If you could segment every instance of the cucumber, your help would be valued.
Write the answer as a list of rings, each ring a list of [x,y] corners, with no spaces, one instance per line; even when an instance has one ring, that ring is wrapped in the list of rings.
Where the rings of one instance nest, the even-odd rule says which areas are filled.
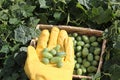
[[[81,65],[80,69],[81,68],[83,73],[86,73],[87,72],[86,68],[82,65]]]
[[[94,51],[94,55],[99,55],[101,50],[99,47],[96,47]]]
[[[83,66],[87,68],[88,67],[90,66],[90,62],[89,61],[85,61],[83,64]]]
[[[98,42],[102,42],[102,37],[98,37],[97,40]]]
[[[100,57],[99,55],[96,55],[95,58],[96,61],[99,61]]]
[[[80,57],[81,56],[81,52],[80,51],[76,53],[76,57]]]
[[[85,43],[89,43],[89,39],[88,36],[84,35],[82,35],[82,39]]]
[[[76,50],[77,52],[81,50],[83,48],[80,46],[76,46]]]
[[[64,65],[63,64],[62,62],[58,62],[57,65],[58,68],[60,68]]]
[[[78,41],[77,44],[79,46],[84,46],[85,43],[82,41]]]
[[[74,42],[75,38],[73,37],[71,37]]]
[[[79,36],[77,36],[76,39],[77,41],[81,41],[81,37]]]
[[[78,33],[73,33],[73,37],[77,37],[78,35]]]
[[[49,59],[47,58],[42,58],[42,62],[45,64],[49,64]]]
[[[75,66],[76,69],[79,69],[80,65],[79,63],[76,63]]]
[[[77,42],[75,39],[73,42],[74,46],[76,46]]]
[[[46,58],[50,59],[54,56],[48,52],[43,52],[42,54],[44,58]]]
[[[53,49],[49,51],[53,56],[57,54],[55,53],[57,53],[55,49]]]
[[[91,41],[89,42],[95,42],[97,40],[96,36],[90,36],[89,40]]]
[[[84,47],[89,48],[90,47],[90,43],[89,45],[88,43],[84,45]]]
[[[91,44],[92,46],[96,47],[100,44],[97,42],[92,42]]]
[[[87,69],[87,71],[91,73],[92,72],[96,72],[97,70],[97,68],[93,66],[89,66]]]
[[[44,48],[42,52],[42,56],[44,53],[49,53],[49,49],[48,48]]]
[[[59,57],[63,57],[67,54],[64,52],[59,52],[55,54],[57,55],[55,56]]]
[[[93,61],[93,54],[89,53],[87,57],[88,62],[89,61]]]
[[[83,48],[82,53],[82,57],[86,57],[89,53],[89,52],[88,48]]]
[[[89,51],[90,53],[94,53],[95,47],[91,46],[90,45]]]
[[[77,75],[82,75],[82,69],[77,69]]]
[[[98,65],[98,61],[94,60],[93,60],[91,64],[94,66],[97,66]]]
[[[82,63],[82,58],[77,58],[77,62],[79,63]]]
[[[51,57],[50,63],[57,63],[62,61],[62,58],[60,57],[53,57],[52,59]]]
[[[60,45],[57,45],[54,49],[57,51],[61,50],[60,49]]]

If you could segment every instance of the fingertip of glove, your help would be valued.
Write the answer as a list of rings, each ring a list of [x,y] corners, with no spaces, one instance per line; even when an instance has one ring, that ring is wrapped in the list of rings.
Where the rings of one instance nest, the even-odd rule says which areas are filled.
[[[56,26],[54,26],[51,31],[59,31],[59,28]]]
[[[47,29],[46,29],[44,29],[41,34],[45,35],[50,33],[49,32]]]

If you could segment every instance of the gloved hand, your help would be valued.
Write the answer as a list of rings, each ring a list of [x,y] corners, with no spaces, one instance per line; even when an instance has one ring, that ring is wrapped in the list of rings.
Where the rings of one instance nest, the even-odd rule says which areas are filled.
[[[38,39],[36,50],[34,47],[30,46],[28,46],[27,58],[25,64],[24,69],[26,74],[30,80],[72,80],[72,78],[74,67],[74,53],[73,42],[71,37],[68,37],[68,35],[66,31],[64,30],[60,30],[56,27],[53,27],[51,31],[51,33],[49,33],[49,31],[47,29],[42,31]],[[43,58],[42,53],[43,49],[47,47],[50,50],[56,46],[58,43],[61,46],[60,51],[65,51],[66,53],[66,55],[63,61],[63,66],[60,68],[55,67],[53,64],[47,64],[47,65],[41,62],[42,56]]]

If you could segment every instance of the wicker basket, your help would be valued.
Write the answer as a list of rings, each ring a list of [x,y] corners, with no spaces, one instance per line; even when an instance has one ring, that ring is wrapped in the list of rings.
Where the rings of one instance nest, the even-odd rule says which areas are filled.
[[[41,30],[45,29],[52,30],[50,29],[54,26],[56,26],[60,29],[66,30],[68,33],[72,33],[75,32],[79,34],[82,34],[92,36],[90,35],[98,36],[102,36],[102,34],[103,32],[99,30],[92,29],[88,28],[84,28],[72,26],[58,25],[50,25],[38,24],[36,28],[36,29],[40,29]],[[103,62],[103,58],[102,57],[105,51],[106,44],[106,40],[103,40],[102,46],[101,49],[102,47],[101,51],[100,58],[97,70],[96,74],[97,73],[101,71],[102,64]],[[81,78],[79,79],[85,78],[90,80],[91,79],[93,78],[90,76],[75,75],[74,76],[73,74],[73,78]],[[34,46],[35,48],[36,46],[37,37],[36,39],[32,39],[30,45]]]

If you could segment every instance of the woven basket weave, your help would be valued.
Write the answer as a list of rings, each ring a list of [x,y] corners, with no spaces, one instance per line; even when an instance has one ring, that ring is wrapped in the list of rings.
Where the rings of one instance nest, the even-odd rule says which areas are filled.
[[[83,34],[85,35],[92,36],[92,35],[97,36],[102,36],[102,34],[103,32],[99,30],[92,29],[88,28],[84,28],[72,26],[58,25],[50,25],[38,24],[36,28],[36,29],[40,29],[41,30],[46,29],[51,30],[52,27],[55,26],[59,28],[60,29],[66,30],[68,33],[72,33],[76,32],[76,33],[84,35]],[[102,67],[103,59],[103,57],[102,57],[105,51],[106,44],[106,40],[103,40],[102,47],[101,46],[101,51],[100,58],[98,66],[97,71],[96,73],[100,72]],[[90,76],[74,75],[73,74],[73,78],[80,78],[80,79],[84,78],[88,79],[92,79],[92,77]],[[35,48],[36,46],[37,40],[38,38],[34,39],[32,39],[30,45],[34,46]]]

